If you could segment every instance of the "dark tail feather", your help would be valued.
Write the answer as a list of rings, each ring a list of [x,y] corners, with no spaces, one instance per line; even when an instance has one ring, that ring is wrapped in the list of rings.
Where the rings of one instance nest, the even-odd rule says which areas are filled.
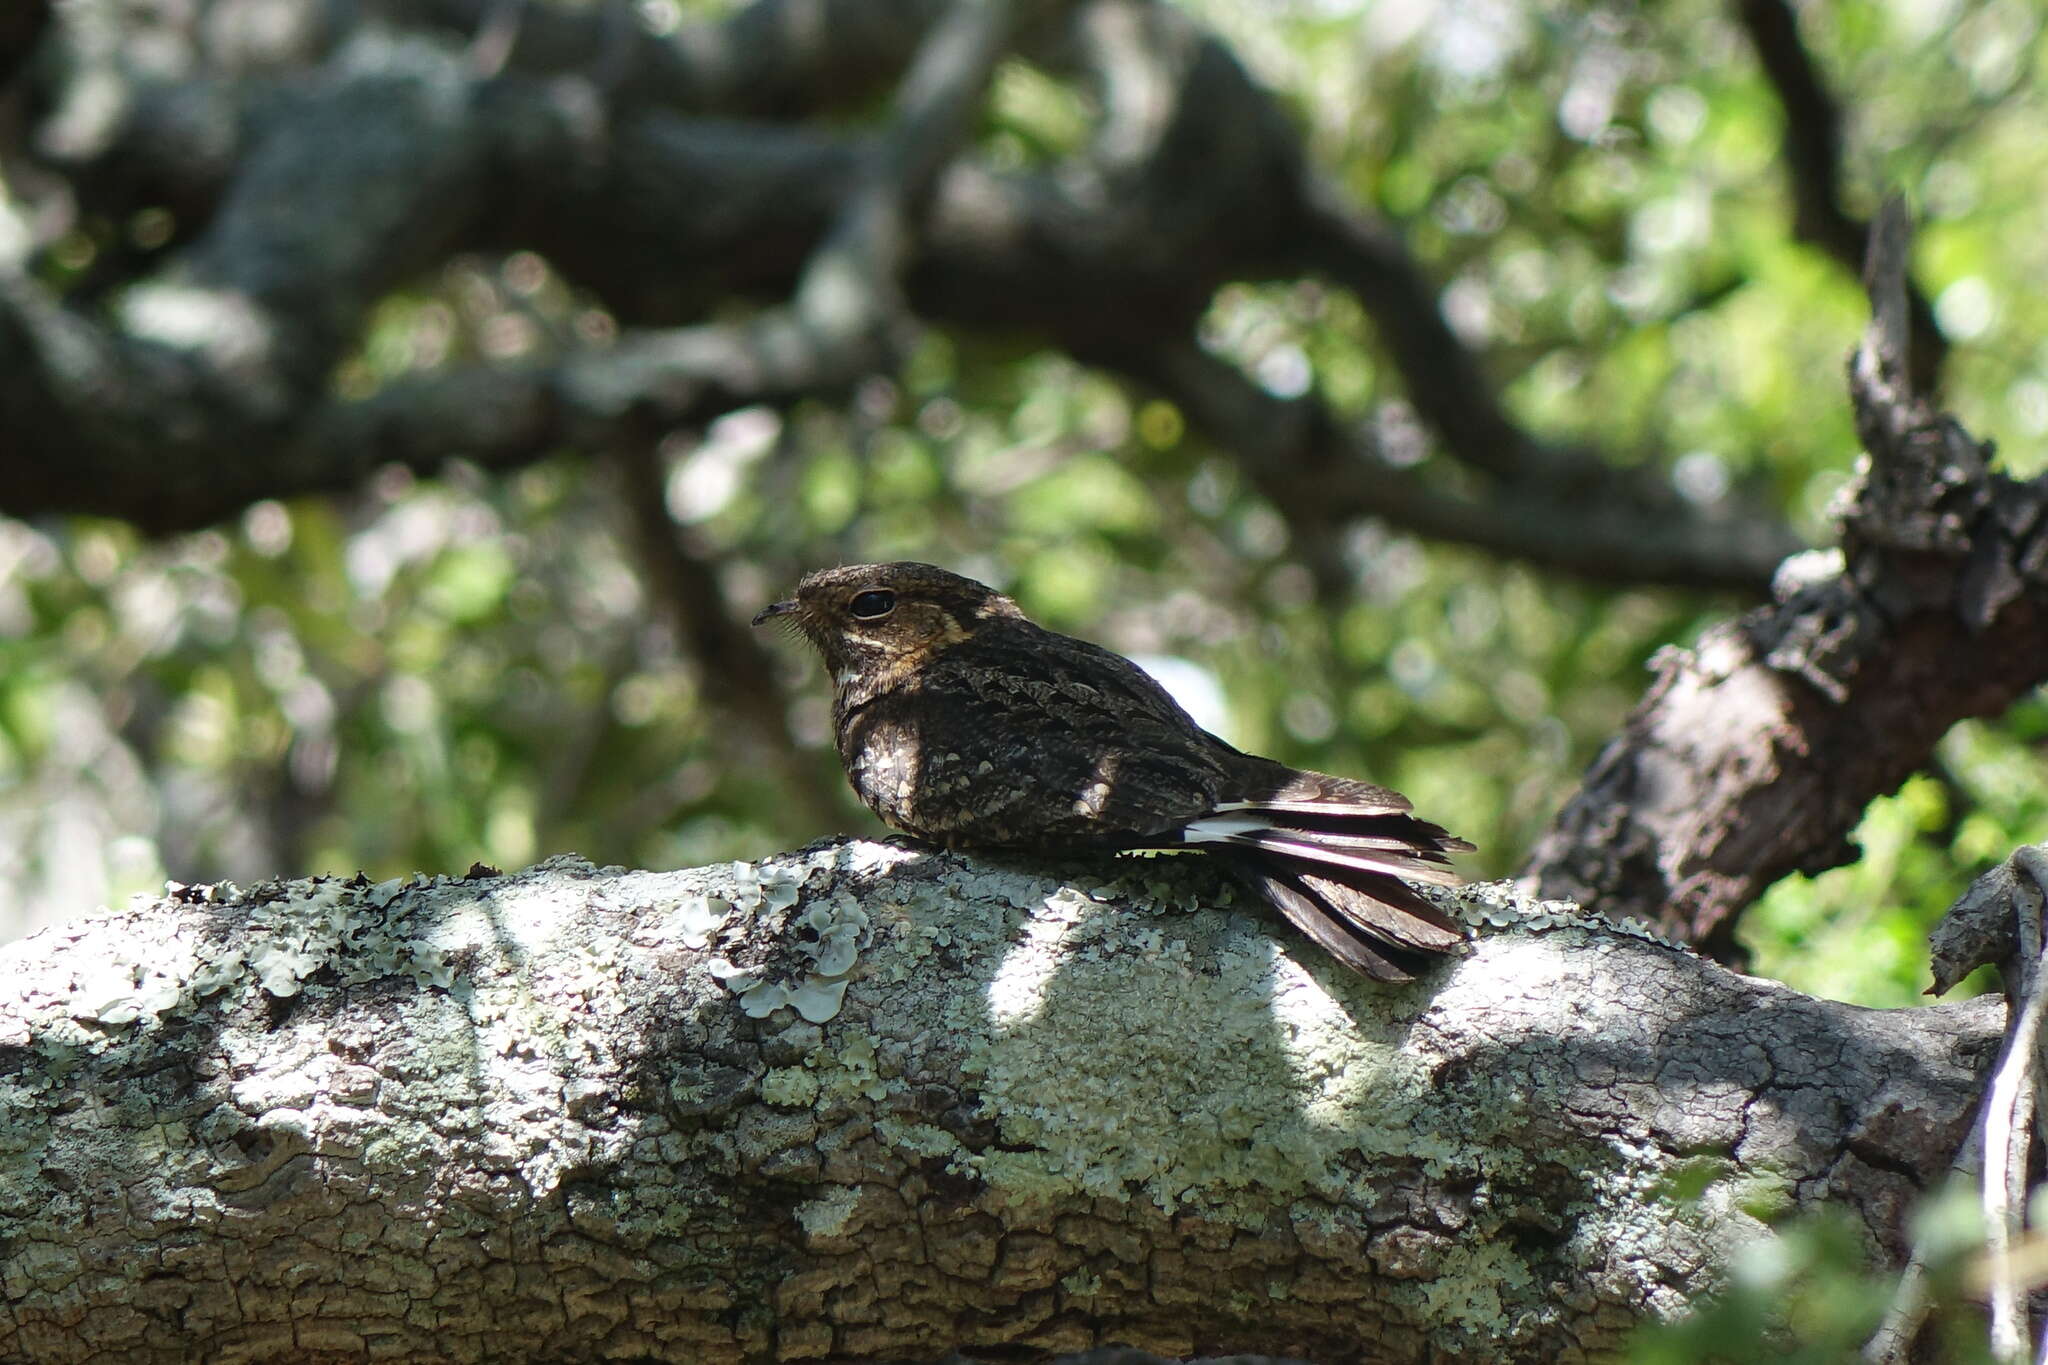
[[[1310,894],[1295,877],[1234,855],[1221,855],[1241,880],[1316,944],[1346,966],[1380,982],[1397,983],[1411,981],[1414,976],[1368,945],[1366,935],[1344,916]]]
[[[1412,976],[1386,954],[1450,953],[1465,939],[1463,928],[1402,880],[1449,885],[1458,882],[1447,855],[1473,846],[1399,808],[1252,802],[1239,803],[1186,827],[1187,841],[1209,845],[1240,877],[1303,932],[1345,964],[1379,981],[1406,981]]]

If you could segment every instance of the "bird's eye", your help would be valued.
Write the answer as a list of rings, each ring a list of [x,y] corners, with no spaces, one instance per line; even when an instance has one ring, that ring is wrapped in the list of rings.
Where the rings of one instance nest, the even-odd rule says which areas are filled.
[[[878,620],[889,615],[896,605],[896,593],[888,590],[868,590],[855,595],[849,603],[850,615],[859,620]]]

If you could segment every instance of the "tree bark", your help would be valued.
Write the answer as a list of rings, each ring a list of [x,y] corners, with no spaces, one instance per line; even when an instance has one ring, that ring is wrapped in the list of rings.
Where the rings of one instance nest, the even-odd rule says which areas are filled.
[[[1943,735],[1959,720],[1998,714],[2048,677],[2048,476],[2017,481],[1993,468],[1992,450],[1911,385],[1911,306],[1905,271],[1909,233],[1903,204],[1893,200],[1879,217],[1869,262],[1873,319],[1850,367],[1851,398],[1867,458],[1843,502],[1841,554],[1801,556],[1778,575],[1775,602],[1708,631],[1692,650],[1667,649],[1657,659],[1658,678],[1533,849],[1526,872],[1544,895],[1566,897],[1617,916],[1637,915],[1718,954],[1733,955],[1735,916],[1788,872],[1816,873],[1855,860],[1850,834],[1872,798],[1892,792],[1930,757]]]
[[[1035,868],[843,840],[765,861],[650,874],[556,859],[523,873],[376,885],[331,879],[195,889],[44,932],[1,958],[0,1356],[41,1362],[380,1359],[451,1361],[909,1359],[995,1346],[1051,1354],[1117,1343],[1169,1354],[1250,1350],[1335,1360],[1559,1361],[1596,1357],[1719,1281],[1762,1210],[1846,1208],[1884,1264],[1903,1260],[1901,1212],[1944,1170],[1965,1131],[2004,1013],[1995,999],[1903,1011],[1852,1009],[1734,974],[1682,949],[1487,885],[1458,893],[1479,928],[1470,951],[1396,990],[1349,977],[1245,907],[1195,858]]]

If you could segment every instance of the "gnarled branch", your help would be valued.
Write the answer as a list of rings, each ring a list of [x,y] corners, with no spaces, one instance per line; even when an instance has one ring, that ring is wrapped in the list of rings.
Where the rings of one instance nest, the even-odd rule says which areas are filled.
[[[1665,652],[1656,682],[1533,851],[1529,869],[1546,895],[1569,896],[1619,915],[1642,914],[1687,940],[1728,949],[1734,914],[1789,871],[1816,872],[1853,860],[1847,837],[1870,799],[1897,788],[1957,720],[1997,713],[2048,677],[2048,477],[2019,482],[1990,469],[1990,452],[1910,385],[1904,208],[1893,200],[1874,233],[1870,277],[1874,319],[1851,366],[1852,397],[1867,459],[1846,506],[1841,559],[1796,566],[1780,578],[1779,601],[1708,632],[1694,650]]]

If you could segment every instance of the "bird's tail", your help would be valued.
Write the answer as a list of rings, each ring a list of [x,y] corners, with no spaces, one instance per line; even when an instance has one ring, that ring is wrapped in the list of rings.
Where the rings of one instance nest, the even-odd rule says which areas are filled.
[[[1411,814],[1409,801],[1388,789],[1319,774],[1284,769],[1269,795],[1219,805],[1215,812],[1189,824],[1182,835],[1186,843],[1206,845],[1228,863],[1236,875],[1316,943],[1346,965],[1376,980],[1395,982],[1413,979],[1388,953],[1445,953],[1464,942],[1458,923],[1418,894],[1407,882],[1452,885],[1461,880],[1449,865],[1449,854],[1471,850],[1473,845]]]

